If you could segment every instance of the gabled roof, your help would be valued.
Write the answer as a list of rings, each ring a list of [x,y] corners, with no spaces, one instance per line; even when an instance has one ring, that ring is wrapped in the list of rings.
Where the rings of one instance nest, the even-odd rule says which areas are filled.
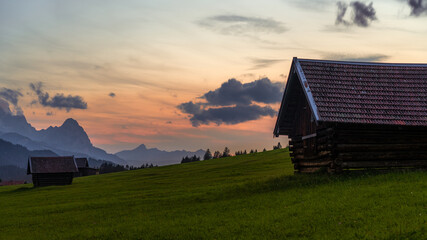
[[[78,172],[77,166],[73,156],[68,156],[64,157],[29,157],[28,162],[27,170],[27,174],[40,173],[71,173]]]
[[[313,117],[316,122],[371,124],[394,125],[427,126],[427,64],[399,64],[339,61],[315,60],[294,58],[292,64],[275,129],[274,135],[286,134],[293,123],[291,119],[296,110],[288,104],[289,99],[293,97],[297,88],[301,89],[310,107]]]
[[[75,161],[78,168],[82,168],[89,167],[88,161],[87,158],[75,158]]]

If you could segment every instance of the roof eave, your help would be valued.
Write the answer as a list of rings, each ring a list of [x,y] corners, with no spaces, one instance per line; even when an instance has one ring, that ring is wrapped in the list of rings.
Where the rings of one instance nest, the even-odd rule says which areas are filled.
[[[299,61],[298,58],[295,57],[293,60],[299,80],[303,89],[303,91],[305,95],[313,114],[316,123],[317,125],[319,121],[321,121],[319,112],[317,108],[316,104],[307,80],[304,73]]]
[[[404,67],[427,67],[427,64],[423,63],[394,63],[374,62],[354,61],[331,60],[315,59],[307,59],[299,58],[298,61],[314,62],[325,63],[341,64],[352,65],[360,65],[367,66],[365,65],[374,66],[385,66]]]
[[[305,76],[302,68],[297,57],[294,57],[291,66],[286,85],[281,104],[276,121],[275,129],[274,130],[273,135],[274,137],[278,137],[280,135],[287,135],[285,134],[281,134],[280,132],[279,125],[282,114],[282,112],[284,105],[284,101],[289,93],[288,92],[290,82],[294,71],[297,73],[298,79],[303,90],[305,96],[309,104],[311,110],[313,114],[316,125],[318,125],[321,120],[319,113],[310,88],[307,80]]]

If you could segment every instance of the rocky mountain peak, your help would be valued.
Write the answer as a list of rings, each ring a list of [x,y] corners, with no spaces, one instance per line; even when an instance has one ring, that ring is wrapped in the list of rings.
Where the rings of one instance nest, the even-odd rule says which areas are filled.
[[[78,123],[77,121],[72,118],[69,118],[65,120],[61,127],[72,128],[81,127]]]
[[[146,144],[142,144],[140,145],[135,149],[133,150],[147,150],[146,146],[144,145]]]

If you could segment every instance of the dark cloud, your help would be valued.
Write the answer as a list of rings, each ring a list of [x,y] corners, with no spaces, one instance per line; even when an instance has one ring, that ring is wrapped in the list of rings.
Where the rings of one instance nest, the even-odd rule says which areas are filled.
[[[372,2],[368,4],[358,1],[354,1],[349,4],[342,2],[337,2],[337,6],[338,10],[335,25],[343,25],[348,26],[355,25],[361,27],[368,27],[371,22],[377,19],[375,10]],[[351,9],[351,21],[343,19],[349,11],[348,10],[349,6]]]
[[[357,26],[366,27],[370,24],[370,22],[377,19],[376,16],[376,12],[374,8],[373,9],[373,4],[372,2],[368,5],[358,1],[355,1],[350,4],[353,8],[354,15],[353,17],[353,21]]]
[[[54,115],[53,112],[46,112],[46,116],[50,116]]]
[[[190,114],[196,114],[202,111],[202,107],[204,105],[200,103],[193,103],[191,100],[190,102],[184,103],[181,104],[176,107],[182,111],[182,112]]]
[[[0,110],[4,111],[3,112],[11,115],[13,113],[10,111],[9,104],[9,103],[1,98],[0,99]]]
[[[220,88],[207,92],[199,98],[206,100],[203,102],[191,102],[182,103],[176,107],[183,112],[189,114],[192,125],[196,127],[205,124],[214,123],[218,125],[225,124],[235,124],[247,121],[259,119],[263,116],[274,116],[276,112],[269,106],[260,106],[253,103],[255,102],[268,104],[281,102],[283,88],[281,83],[276,82],[272,82],[267,78],[265,78],[248,83],[243,84],[239,81],[235,79],[231,79],[223,83]]]
[[[235,79],[231,79],[223,83],[220,88],[208,92],[204,94],[201,98],[206,99],[207,105],[218,106],[223,106],[236,104],[245,105],[250,105],[253,101],[263,103],[275,103],[281,101],[283,87],[281,83],[277,82],[272,82],[267,78],[262,79],[253,81],[253,82],[243,84],[239,81]]]
[[[0,91],[0,97],[1,97],[6,100],[13,104],[13,105],[17,105],[19,97],[21,97],[24,95],[18,90],[14,90],[6,88],[2,88]]]
[[[216,16],[209,17],[198,22],[199,25],[221,33],[225,35],[240,35],[248,33],[274,33],[279,34],[288,31],[284,24],[278,21],[271,19],[263,18],[251,17],[236,15],[218,15]]]
[[[9,102],[13,105],[17,115],[23,115],[23,111],[22,111],[21,107],[18,106],[18,99],[24,95],[18,90],[14,90],[7,88],[2,88],[0,91],[0,97]]]
[[[257,105],[240,105],[229,107],[212,108],[204,109],[199,106],[198,110],[197,107],[199,105],[192,105],[190,108],[187,102],[182,104],[177,107],[184,112],[191,115],[190,121],[194,127],[198,127],[202,124],[209,125],[209,123],[214,123],[218,125],[225,124],[236,124],[247,121],[259,119],[263,116],[275,116],[276,112],[269,106],[262,107]]]
[[[423,4],[423,0],[408,0],[408,5],[410,6],[411,10],[410,16],[419,16],[423,14],[427,14],[427,5]]]
[[[255,59],[251,59],[252,63],[253,63],[253,67],[250,68],[250,70],[253,70],[262,68],[266,68],[271,66],[279,62],[285,61],[282,59],[267,59],[253,58]]]
[[[43,91],[43,82],[39,82],[34,84],[30,82],[30,88],[36,93],[38,97],[38,101],[42,106],[56,108],[60,109],[65,108],[68,113],[71,109],[87,109],[87,104],[83,99],[81,96],[74,96],[70,95],[66,96],[65,95],[61,93],[57,93],[54,97],[50,98],[49,93]]]
[[[370,62],[374,62],[383,61],[389,58],[389,56],[381,54],[358,55],[351,54],[324,54],[323,57],[324,59],[333,60],[352,61]]]
[[[341,2],[337,2],[337,6],[338,10],[335,24],[337,25],[342,24],[347,26],[351,24],[348,21],[344,20],[344,17],[347,11],[348,7],[349,6],[345,3]]]
[[[112,92],[108,94],[110,95],[109,96],[113,98],[117,95],[113,92]]]

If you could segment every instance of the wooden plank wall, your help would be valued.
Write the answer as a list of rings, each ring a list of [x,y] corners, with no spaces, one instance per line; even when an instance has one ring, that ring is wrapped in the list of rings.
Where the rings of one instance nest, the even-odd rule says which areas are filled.
[[[322,129],[318,129],[315,136],[308,138],[304,139],[301,137],[295,137],[291,139],[289,143],[289,147],[291,152],[291,158],[294,165],[295,170],[302,172],[315,172],[325,170],[329,168],[332,163],[331,152],[332,152],[331,147],[332,145],[333,129],[329,128],[324,128]]]
[[[423,130],[388,128],[353,128],[336,126],[326,128],[318,129],[315,137],[304,139],[301,137],[295,137],[290,140],[290,148],[292,161],[296,170],[300,172],[315,172],[319,171],[340,172],[347,169],[374,168],[402,168],[409,167],[422,168],[427,167],[427,131]]]
[[[74,173],[40,173],[36,174],[32,174],[32,178],[34,186],[35,187],[47,186],[56,185],[68,185],[72,183]]]
[[[362,129],[338,128],[335,131],[333,151],[335,170],[339,171],[343,169],[364,168],[379,168],[402,167],[427,167],[427,132],[422,130],[414,129],[384,129],[366,128]]]

